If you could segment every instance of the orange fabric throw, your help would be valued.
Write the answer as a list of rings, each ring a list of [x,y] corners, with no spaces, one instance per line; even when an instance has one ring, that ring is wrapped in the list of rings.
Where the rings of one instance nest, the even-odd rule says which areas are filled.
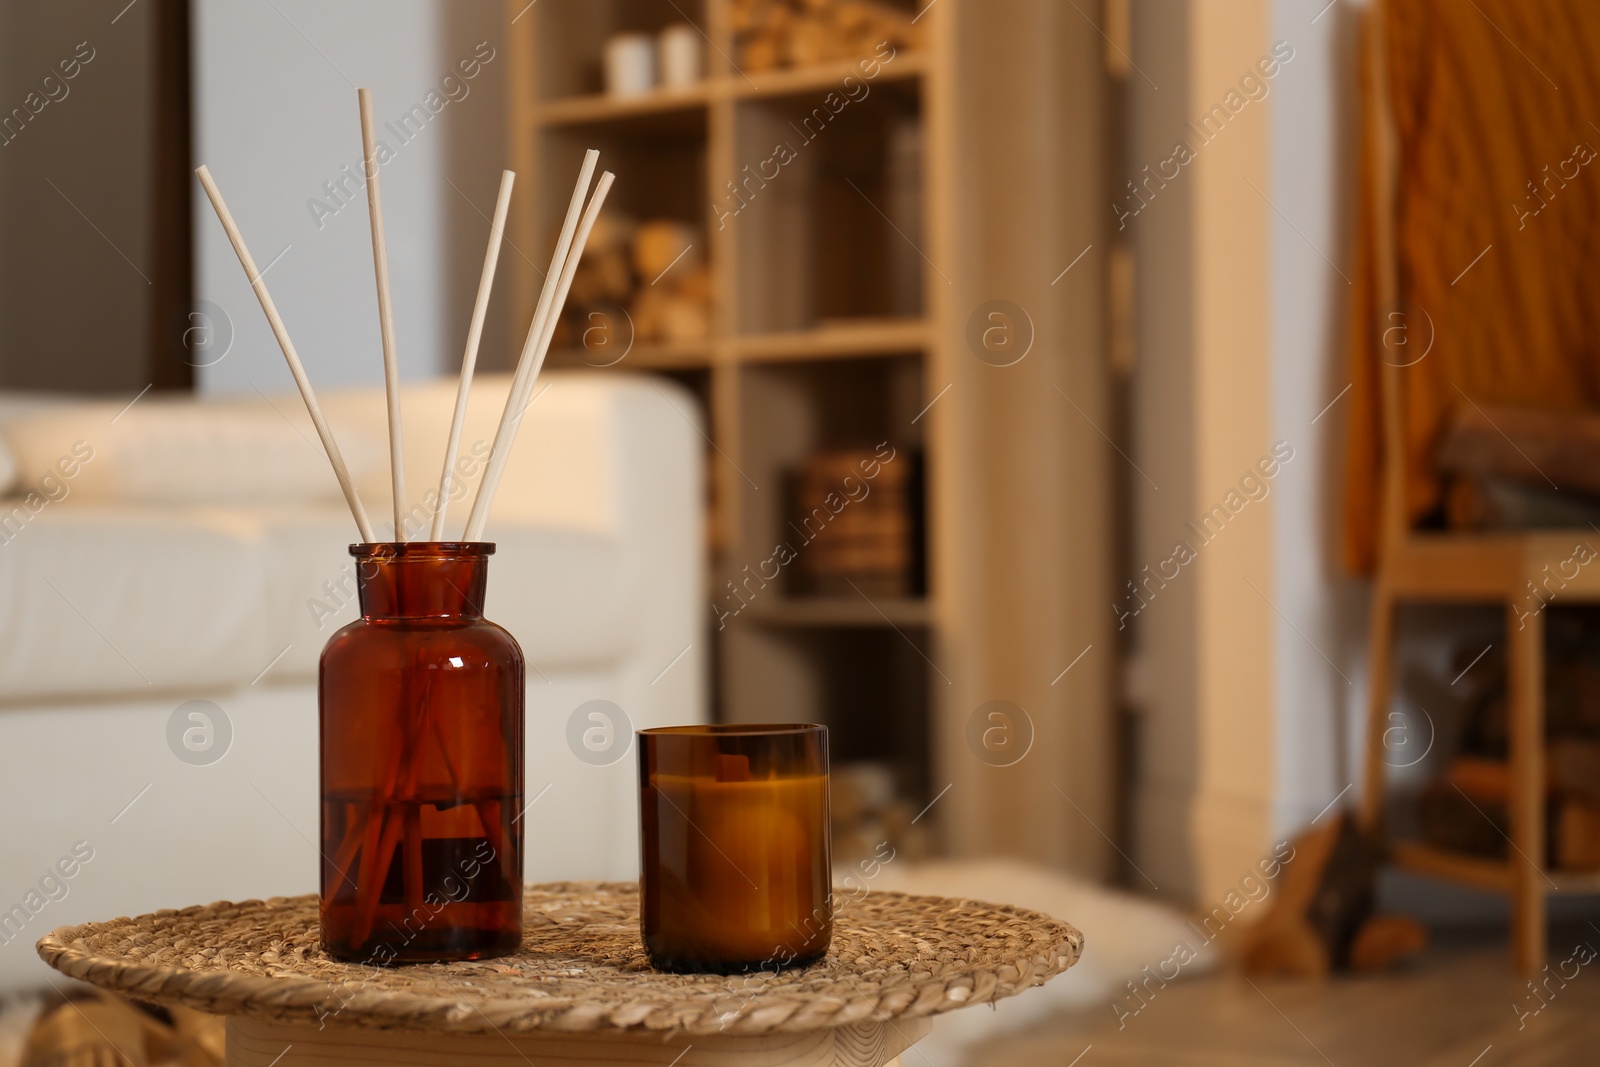
[[[1452,409],[1467,402],[1548,409],[1600,408],[1600,124],[1600,2],[1591,0],[1383,0],[1390,92],[1399,149],[1396,232],[1401,300],[1399,308],[1375,307],[1369,168],[1363,166],[1355,286],[1352,309],[1343,558],[1352,571],[1367,573],[1374,567],[1381,493],[1379,357],[1401,365],[1428,354],[1402,372],[1408,519],[1414,521],[1440,505],[1445,490],[1434,461],[1439,435]]]

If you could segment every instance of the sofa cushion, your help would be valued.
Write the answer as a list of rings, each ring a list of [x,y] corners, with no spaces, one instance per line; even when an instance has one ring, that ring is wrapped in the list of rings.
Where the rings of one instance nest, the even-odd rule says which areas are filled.
[[[529,680],[537,682],[539,668],[553,665],[569,667],[613,662],[630,652],[634,638],[617,541],[586,530],[505,522],[491,534],[498,548],[490,561],[485,614],[516,637],[529,663]],[[340,504],[282,512],[258,511],[265,561],[262,615],[270,621],[269,640],[275,660],[268,680],[314,677],[323,645],[338,628],[357,618],[355,568],[347,546],[354,538],[350,517]]]
[[[43,491],[0,503],[0,701],[139,691],[149,685],[189,691],[312,677],[327,637],[356,615],[353,563],[347,549],[357,534],[297,396],[180,403],[145,398],[117,417],[122,405],[78,404],[8,422],[0,395],[0,432],[30,448],[30,466],[82,441],[95,450]],[[658,404],[660,388],[572,374],[551,374],[536,396],[496,501],[486,537],[496,542],[486,612],[522,644],[532,685],[544,669],[607,665],[641,652],[665,665],[683,645],[659,623],[660,587],[698,589],[698,573],[688,557],[677,567],[652,566],[660,552],[693,553],[699,545],[682,531],[628,523],[629,507],[654,515],[671,513],[659,493],[686,510],[696,507],[698,445],[677,413],[639,440],[640,417],[629,404]],[[390,528],[383,392],[329,390],[322,403],[346,458],[362,457],[363,500],[380,537]],[[408,384],[405,391],[408,497],[418,502],[437,480],[454,394],[453,381]],[[464,489],[475,488],[477,466],[468,462],[492,441],[510,379],[487,374],[475,387],[461,449]],[[276,474],[228,479],[245,459],[228,451],[253,437],[280,468]],[[650,479],[628,481],[628,448],[671,462]],[[302,476],[321,479],[324,490],[301,500],[278,499]],[[453,506],[447,536],[458,536],[469,506]],[[234,443],[202,458],[212,437]],[[182,476],[150,466],[167,455]]]
[[[83,501],[176,504],[338,499],[339,485],[307,418],[303,427],[290,417],[300,407],[297,396],[229,402],[145,398],[129,407],[122,402],[79,404],[21,416],[0,426],[0,433],[15,456],[22,490],[51,495],[63,482]],[[368,481],[388,468],[382,443],[356,437],[339,441],[341,452],[355,479]]]
[[[267,624],[259,603],[266,570],[256,525],[225,514],[201,514],[118,505],[48,503],[35,513],[16,499],[0,502],[0,701],[79,694],[226,687],[249,682],[268,662]]]
[[[41,698],[144,691],[228,689],[281,679],[313,677],[327,637],[356,616],[354,570],[346,547],[355,538],[348,512],[339,504],[241,508],[150,508],[69,501],[29,513],[25,502],[0,501],[0,703]],[[610,663],[630,652],[635,639],[616,541],[584,530],[503,522],[491,566],[486,615],[516,636],[529,663],[529,682],[537,682],[539,669]]]

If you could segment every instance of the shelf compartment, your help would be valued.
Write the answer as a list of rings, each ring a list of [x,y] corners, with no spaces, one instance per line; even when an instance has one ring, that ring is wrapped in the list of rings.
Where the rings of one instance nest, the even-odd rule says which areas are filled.
[[[717,90],[740,99],[753,99],[837,89],[844,86],[846,78],[862,79],[862,64],[864,59],[838,61],[799,68],[782,68],[751,75],[749,80],[737,75],[717,79]],[[927,70],[925,53],[901,49],[888,63],[879,61],[878,73],[869,80],[875,85],[906,81],[921,77]]]
[[[603,167],[619,174],[588,247],[563,313],[555,346],[572,352],[579,362],[601,367],[614,365],[663,369],[709,366],[709,296],[704,264],[711,254],[705,229],[708,120],[704,109],[677,115],[673,124],[652,126],[643,116],[619,124],[545,126],[538,136],[538,184],[544,194],[537,202],[537,247],[552,248],[564,217],[573,181],[587,148],[599,148]],[[662,222],[669,224],[651,244],[650,266],[640,265],[634,226]],[[658,266],[662,234],[671,234],[679,256]]]
[[[683,113],[674,124],[646,123],[558,126],[543,129],[539,157],[541,187],[555,192],[543,198],[543,226],[553,236],[565,213],[571,190],[587,148],[601,151],[601,168],[620,175],[607,199],[606,212],[623,212],[639,221],[661,217],[689,222],[704,232],[706,213],[706,113],[701,110]]]
[[[751,604],[750,610],[754,619],[768,625],[803,628],[810,627],[871,628],[880,627],[910,629],[928,627],[931,623],[932,614],[929,602],[923,598],[867,598],[819,597],[789,597]]]
[[[930,325],[921,318],[863,318],[856,320],[834,320],[822,323],[812,329],[740,336],[732,339],[731,348],[737,359],[752,362],[782,362],[809,359],[835,359],[872,358],[884,355],[921,353],[930,345],[932,333]]]
[[[673,0],[672,4],[654,0],[540,0],[517,18],[536,19],[535,90],[538,100],[546,103],[599,93],[603,88],[602,59],[605,42],[614,33],[639,32],[654,35],[671,23],[688,22],[696,26],[708,25],[705,0]],[[705,49],[707,68],[718,58],[709,45]]]
[[[568,347],[551,351],[548,358],[551,366],[564,368],[587,367],[598,369],[616,368],[635,370],[674,371],[706,369],[711,363],[710,349],[706,344],[659,342],[655,343],[635,343],[622,358],[611,357],[577,347]]]
[[[923,156],[920,79],[859,81],[849,96],[833,85],[742,98],[735,104],[733,150],[725,174],[713,173],[709,225],[725,235],[734,252],[734,331],[741,336],[806,332],[834,319],[923,318],[928,264],[923,258]]]
[[[784,356],[776,345],[760,363],[741,369],[741,406],[746,422],[771,444],[771,451],[751,453],[751,461],[766,474],[791,467],[815,451],[855,447],[870,448],[885,441],[899,450],[914,451],[922,448],[922,425],[911,421],[925,405],[923,360],[915,351],[896,346],[886,354],[851,350],[855,358],[844,360],[816,360],[816,347],[795,347],[796,356]]]
[[[653,124],[669,123],[680,114],[688,115],[708,107],[712,101],[726,99],[759,100],[765,98],[841,89],[847,78],[860,79],[860,60],[796,69],[766,72],[749,82],[737,75],[710,77],[691,87],[657,90],[646,94],[618,96],[601,92],[561,97],[536,105],[535,121],[544,126],[594,125],[628,122],[646,117]],[[889,65],[883,65],[872,83],[890,84],[920,78],[926,69],[922,54],[901,52]]]
[[[892,766],[902,794],[922,805],[931,799],[927,710],[931,687],[946,685],[930,662],[932,643],[927,630],[789,629],[743,625],[743,619],[732,621],[724,632],[722,721],[748,723],[771,722],[819,722],[829,726],[830,759],[836,764],[868,759]]]
[[[615,96],[599,94],[568,98],[539,106],[535,113],[536,122],[547,128],[564,127],[603,126],[649,134],[704,127],[704,113],[709,100],[708,87],[703,83],[692,88],[677,90],[662,90],[638,96]]]
[[[836,604],[854,602],[861,592],[879,602],[919,596],[926,587],[922,425],[912,421],[923,404],[923,358],[914,354],[840,360],[768,361],[746,365],[738,370],[739,417],[744,427],[741,466],[760,490],[740,494],[738,518],[744,556],[734,567],[766,558],[781,546],[796,557],[781,568],[771,593],[796,599],[773,604],[777,613],[825,610],[803,608],[801,597],[822,596]],[[818,468],[811,496],[829,487],[845,503],[827,508],[814,524],[800,515],[816,502],[800,505],[804,469],[815,456],[860,451],[861,462],[843,456],[832,469]],[[863,600],[841,610],[840,618],[883,621]],[[884,569],[873,573],[871,561],[881,561]],[[906,511],[878,512],[885,505]]]

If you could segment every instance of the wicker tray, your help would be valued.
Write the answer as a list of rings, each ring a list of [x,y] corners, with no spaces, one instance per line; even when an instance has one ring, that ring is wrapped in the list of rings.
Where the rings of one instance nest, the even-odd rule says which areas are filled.
[[[58,929],[37,943],[41,958],[69,977],[137,997],[225,1015],[273,1021],[467,1034],[645,1031],[733,1035],[804,1033],[856,1024],[917,1018],[1013,995],[1063,972],[1079,960],[1084,938],[1069,925],[1022,908],[879,891],[840,907],[829,957],[807,968],[745,976],[659,974],[649,966],[639,939],[637,887],[631,883],[559,883],[529,887],[525,899],[525,940],[520,954],[502,959],[384,969],[331,961],[318,945],[317,902],[312,896],[208,905]]]

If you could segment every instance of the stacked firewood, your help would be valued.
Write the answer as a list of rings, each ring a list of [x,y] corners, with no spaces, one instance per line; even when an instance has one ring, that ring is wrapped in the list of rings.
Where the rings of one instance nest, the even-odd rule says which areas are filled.
[[[737,44],[737,62],[742,70],[751,73],[894,53],[878,51],[884,44],[895,50],[915,50],[921,43],[920,26],[914,23],[911,11],[874,0],[733,0],[731,16]]]
[[[1431,843],[1450,850],[1500,859],[1507,858],[1511,828],[1509,813],[1511,788],[1510,766],[1508,760],[1459,755],[1452,760],[1442,780],[1427,785],[1418,803],[1423,836]],[[1557,870],[1600,871],[1600,740],[1584,737],[1566,737],[1553,740],[1546,748],[1547,783],[1545,805],[1549,865]]]
[[[1586,410],[1554,411],[1470,403],[1459,404],[1441,435],[1435,459],[1447,485],[1442,517],[1450,528],[1469,529],[1572,527],[1582,529],[1600,519],[1600,414]]]
[[[632,341],[643,343],[698,343],[707,337],[711,287],[709,268],[703,254],[704,243],[695,227],[672,219],[656,219],[640,223],[618,214],[601,216],[593,230],[573,282],[559,340],[563,347],[582,347],[599,352],[607,346]]]
[[[1593,610],[1549,608],[1545,687],[1546,705],[1546,814],[1551,867],[1582,872],[1600,870],[1600,625]],[[1426,786],[1418,799],[1419,824],[1424,839],[1441,848],[1494,858],[1507,858],[1511,783],[1508,747],[1505,657],[1498,643],[1479,657],[1480,649],[1465,643],[1458,653],[1459,689],[1467,689],[1460,711],[1462,728],[1456,752],[1447,759],[1443,776]]]

